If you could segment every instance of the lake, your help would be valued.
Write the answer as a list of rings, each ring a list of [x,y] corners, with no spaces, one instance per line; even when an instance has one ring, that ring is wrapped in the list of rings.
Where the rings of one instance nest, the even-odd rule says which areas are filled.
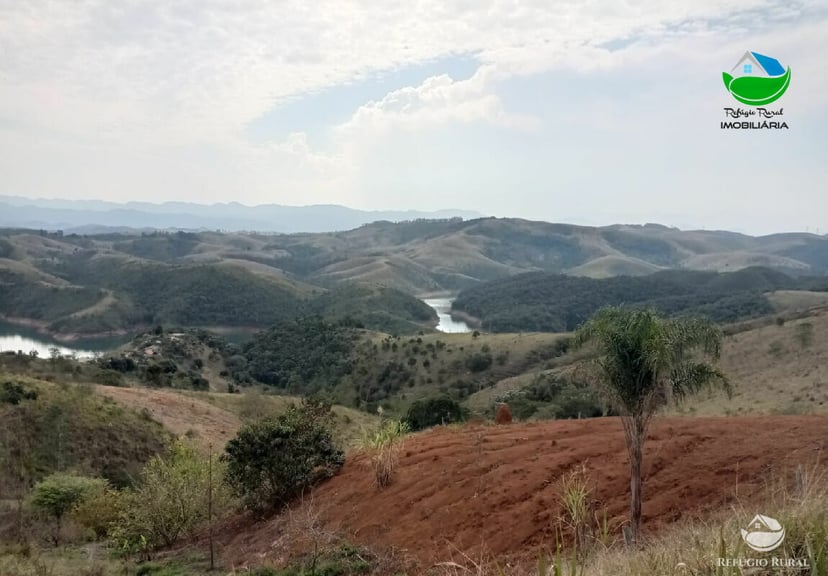
[[[22,351],[28,354],[33,350],[37,351],[39,357],[47,359],[50,355],[50,348],[56,347],[61,355],[74,355],[79,358],[91,358],[98,354],[113,350],[129,340],[129,337],[111,338],[79,341],[71,343],[61,343],[30,329],[16,325],[0,322],[0,352],[11,351]]]
[[[435,310],[438,316],[439,322],[436,328],[439,331],[449,333],[465,333],[473,331],[465,322],[454,320],[449,314],[453,300],[452,298],[431,298],[422,300]]]

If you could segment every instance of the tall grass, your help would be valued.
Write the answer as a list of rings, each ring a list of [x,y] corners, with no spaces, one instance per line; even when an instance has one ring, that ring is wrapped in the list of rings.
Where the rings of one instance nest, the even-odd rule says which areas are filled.
[[[369,456],[371,465],[374,471],[377,486],[381,488],[387,487],[392,483],[404,436],[410,431],[407,422],[394,420],[383,420],[376,430],[367,432],[363,437],[362,448]]]

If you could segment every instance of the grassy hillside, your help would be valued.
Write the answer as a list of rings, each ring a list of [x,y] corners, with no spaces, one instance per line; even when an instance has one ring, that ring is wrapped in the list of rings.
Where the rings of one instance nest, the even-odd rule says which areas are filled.
[[[765,293],[780,290],[817,288],[828,291],[828,279],[795,279],[767,268],[746,268],[736,272],[726,273],[668,270],[640,277],[623,276],[601,279],[583,278],[547,273],[527,273],[479,285],[461,292],[453,303],[453,310],[479,319],[483,329],[502,332],[515,331],[567,331],[575,329],[601,307],[609,305],[630,305],[654,307],[665,314],[689,314],[706,316],[717,322],[728,322],[770,314],[775,308]]]
[[[702,394],[671,410],[672,414],[699,415],[772,414],[801,414],[828,413],[828,313],[827,307],[783,313],[726,326],[720,366],[733,385],[734,395],[730,401],[718,393]],[[553,417],[563,402],[571,402],[571,390],[551,399],[548,393],[569,382],[577,382],[577,368],[584,359],[582,353],[568,353],[550,361],[541,369],[531,368],[519,374],[504,379],[469,396],[465,404],[475,413],[489,412],[498,401],[508,401],[517,417],[543,419]]]
[[[167,434],[161,426],[148,415],[95,394],[90,385],[51,383],[15,373],[0,371],[0,447],[0,490],[14,491],[21,481],[29,484],[55,471],[70,470],[106,478],[115,485],[122,486],[132,482],[144,462],[163,449]]]

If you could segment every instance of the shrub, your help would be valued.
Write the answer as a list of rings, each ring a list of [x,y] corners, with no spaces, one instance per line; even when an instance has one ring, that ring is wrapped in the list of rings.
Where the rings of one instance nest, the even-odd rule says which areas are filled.
[[[508,424],[512,422],[512,415],[508,404],[504,403],[498,407],[495,419],[496,424]]]
[[[427,399],[419,400],[411,404],[407,413],[405,420],[410,429],[416,431],[425,429],[433,426],[463,421],[466,415],[458,402],[446,396],[440,396]]]
[[[363,440],[363,447],[369,455],[377,486],[381,488],[389,486],[392,482],[401,447],[401,440],[409,430],[408,424],[404,421],[392,421],[382,421],[377,431],[366,434]]]
[[[281,506],[319,480],[333,476],[344,463],[344,455],[341,449],[335,445],[330,428],[331,417],[330,406],[322,403],[307,402],[298,407],[291,406],[285,414],[246,425],[227,444],[224,459],[227,465],[226,478],[231,490],[244,500],[246,507],[258,512]]]
[[[36,391],[27,389],[25,387],[18,383],[10,381],[5,381],[0,388],[0,404],[4,403],[13,405],[17,405],[26,400],[36,400],[38,395]]]
[[[95,494],[104,491],[107,483],[101,479],[61,473],[56,473],[47,477],[34,486],[31,496],[31,504],[36,508],[45,512],[55,519],[55,528],[54,539],[55,545],[59,545],[62,519],[68,513],[78,504]]]
[[[473,354],[466,358],[465,365],[471,372],[481,372],[487,369],[491,366],[493,360],[490,353],[479,352]]]
[[[72,510],[71,517],[80,525],[92,531],[97,539],[107,536],[111,527],[116,524],[120,516],[123,500],[120,492],[107,488],[83,500]]]
[[[208,521],[208,501],[212,489],[213,509],[220,512],[230,501],[227,492],[221,481],[223,471],[221,463],[214,462],[212,487],[210,483],[208,459],[198,452],[193,445],[180,440],[172,444],[166,455],[153,457],[142,470],[140,486],[123,493],[123,502],[118,519],[109,535],[123,549],[131,551],[152,549],[162,545],[171,546],[182,537],[191,535]]]

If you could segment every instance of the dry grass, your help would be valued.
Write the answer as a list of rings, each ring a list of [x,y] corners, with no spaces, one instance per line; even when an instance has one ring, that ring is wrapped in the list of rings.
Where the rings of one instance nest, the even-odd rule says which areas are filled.
[[[828,292],[794,291],[782,290],[768,294],[767,297],[777,310],[782,311],[791,311],[806,310],[815,307],[819,307],[828,306]]]
[[[731,380],[734,387],[733,400],[723,400],[720,395],[702,395],[676,410],[677,414],[718,415],[774,413],[800,414],[828,412],[828,311],[820,311],[811,316],[785,322],[783,325],[773,324],[746,331],[727,337],[723,347],[721,367]],[[804,343],[799,335],[807,324],[811,325],[811,344]]]

